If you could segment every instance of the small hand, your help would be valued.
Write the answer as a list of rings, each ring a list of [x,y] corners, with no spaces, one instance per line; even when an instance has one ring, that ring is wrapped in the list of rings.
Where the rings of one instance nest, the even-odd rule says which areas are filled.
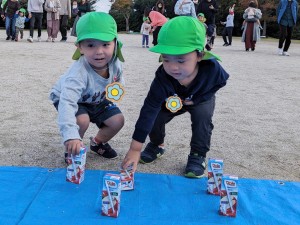
[[[71,154],[74,155],[78,155],[80,153],[80,149],[83,145],[81,140],[77,139],[72,139],[68,140],[64,143],[66,151],[67,153],[68,151],[68,155],[71,156]]]
[[[130,149],[127,153],[121,165],[122,168],[125,169],[131,165],[133,165],[133,172],[135,172],[137,168],[137,165],[139,161],[141,153],[140,151],[135,151],[137,150]]]

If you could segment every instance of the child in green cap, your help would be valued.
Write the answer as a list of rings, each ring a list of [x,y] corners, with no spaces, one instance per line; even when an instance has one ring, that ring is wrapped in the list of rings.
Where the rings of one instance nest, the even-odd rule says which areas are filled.
[[[121,61],[125,62],[120,49],[122,45],[117,36],[117,26],[113,17],[106,13],[98,12],[90,12],[79,19],[76,29],[77,33],[77,39],[76,43],[77,49],[73,56],[75,61],[67,71],[51,89],[50,98],[58,111],[58,123],[66,152],[65,157],[78,154],[82,145],[82,139],[91,122],[96,124],[99,130],[95,137],[91,138],[90,147],[91,150],[106,158],[112,159],[117,157],[117,153],[107,142],[117,134],[124,125],[124,118],[120,110],[113,101],[119,101],[121,96],[116,95],[117,98],[111,98],[109,91],[112,84],[116,91],[112,94],[119,93],[120,95],[124,92],[120,85],[123,84],[122,67]]]
[[[204,51],[205,41],[205,28],[197,19],[187,16],[180,16],[169,20],[161,29],[158,36],[158,44],[149,50],[161,54],[162,64],[157,70],[149,91],[140,112],[140,115],[136,123],[130,147],[122,163],[122,167],[126,168],[133,163],[133,169],[136,170],[138,161],[142,163],[150,163],[165,154],[164,139],[166,134],[165,125],[175,117],[186,112],[190,113],[192,134],[188,159],[184,174],[186,177],[195,178],[199,178],[203,176],[206,168],[206,155],[210,148],[210,144],[213,127],[212,121],[215,105],[215,93],[226,84],[229,75],[221,66],[218,62],[219,57],[213,53]],[[143,152],[141,150],[148,134],[150,139]]]

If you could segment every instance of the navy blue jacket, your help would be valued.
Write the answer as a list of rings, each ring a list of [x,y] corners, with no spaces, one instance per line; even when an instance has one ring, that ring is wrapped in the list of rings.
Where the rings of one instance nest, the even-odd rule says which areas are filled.
[[[175,79],[166,73],[162,65],[157,69],[156,74],[144,103],[141,109],[140,114],[135,126],[135,130],[132,137],[135,140],[139,142],[144,143],[147,136],[150,132],[157,116],[163,106],[165,108],[165,102],[168,97],[176,95],[183,100],[188,98],[193,101],[195,105],[208,100],[215,95],[216,92],[221,88],[226,85],[226,81],[229,77],[228,74],[214,58],[209,60],[203,60],[199,62],[199,69],[197,75],[188,88],[183,86]]]

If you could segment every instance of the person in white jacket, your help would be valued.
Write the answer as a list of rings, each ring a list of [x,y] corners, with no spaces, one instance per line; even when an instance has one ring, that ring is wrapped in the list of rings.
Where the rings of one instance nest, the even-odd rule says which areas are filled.
[[[176,15],[187,16],[191,16],[195,18],[197,18],[195,8],[194,2],[191,0],[178,0],[175,5],[174,10],[174,11]]]

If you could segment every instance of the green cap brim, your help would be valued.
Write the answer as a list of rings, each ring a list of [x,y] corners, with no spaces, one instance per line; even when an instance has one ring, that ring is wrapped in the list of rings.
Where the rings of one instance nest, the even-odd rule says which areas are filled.
[[[204,51],[204,57],[203,55],[202,60],[207,60],[215,58],[216,60],[221,61],[222,61],[220,57],[217,55],[209,51]],[[162,62],[163,61],[162,56],[163,55],[160,55],[159,60],[159,62]],[[180,55],[178,54],[173,54],[176,55]]]
[[[124,62],[125,61],[121,51],[121,49],[123,45],[118,39],[117,42],[117,48],[116,55],[118,59],[122,62]],[[77,48],[72,57],[73,60],[78,60],[81,56],[81,54],[79,48]]]

